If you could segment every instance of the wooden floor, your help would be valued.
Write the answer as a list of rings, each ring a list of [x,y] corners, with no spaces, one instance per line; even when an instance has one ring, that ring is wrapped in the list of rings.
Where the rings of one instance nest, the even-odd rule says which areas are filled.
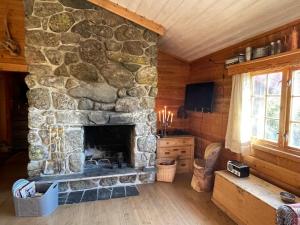
[[[0,225],[100,225],[233,225],[235,224],[214,205],[210,200],[211,195],[207,193],[198,193],[192,190],[189,184],[191,179],[191,175],[181,175],[176,177],[176,181],[172,184],[158,182],[153,184],[139,186],[140,196],[102,201],[61,206],[50,216],[43,218],[18,218],[14,216],[14,211],[8,185],[3,185],[12,179],[12,175],[5,176],[5,174],[16,174],[16,170],[5,169],[5,167],[1,169],[0,178]]]

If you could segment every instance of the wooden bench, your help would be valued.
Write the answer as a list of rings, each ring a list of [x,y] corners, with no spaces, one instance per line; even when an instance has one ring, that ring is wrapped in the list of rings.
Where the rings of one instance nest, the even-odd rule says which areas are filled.
[[[239,178],[235,176],[227,171],[216,171],[215,185],[213,192],[212,201],[237,223],[240,225],[271,225],[276,223],[276,209],[285,203],[281,201],[279,193],[284,190],[265,181],[253,175],[246,178]],[[299,197],[296,202],[300,202]]]

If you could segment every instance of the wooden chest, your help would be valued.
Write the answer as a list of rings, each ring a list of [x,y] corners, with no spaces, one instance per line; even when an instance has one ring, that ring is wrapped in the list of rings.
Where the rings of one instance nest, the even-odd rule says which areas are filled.
[[[217,171],[216,174],[214,188],[212,199],[212,201],[239,225],[275,225],[276,217],[276,209],[285,203],[281,201],[279,193],[284,190],[265,181],[253,175],[246,178],[238,178],[226,171]],[[300,202],[298,198],[296,202]]]
[[[171,137],[167,137],[158,139],[157,144],[157,159],[163,159],[178,158],[177,170],[176,171],[177,173],[181,173],[192,172],[193,168],[194,152],[194,137],[192,136],[169,136]]]

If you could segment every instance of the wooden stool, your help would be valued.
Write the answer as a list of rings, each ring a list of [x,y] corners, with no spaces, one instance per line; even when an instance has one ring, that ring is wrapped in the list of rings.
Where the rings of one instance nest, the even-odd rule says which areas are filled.
[[[219,143],[213,143],[209,145],[208,145],[205,150],[204,159],[195,159],[193,164],[194,166],[194,172],[191,184],[192,187],[195,191],[200,192],[206,191],[207,192],[211,191],[213,186],[214,172],[215,165],[222,147],[223,146]]]
[[[204,161],[198,160],[200,159],[195,159],[194,162],[194,173],[192,179],[191,185],[194,190],[198,192],[204,192],[204,191],[208,192],[212,190],[212,183],[213,175],[209,175],[205,176],[204,171]]]

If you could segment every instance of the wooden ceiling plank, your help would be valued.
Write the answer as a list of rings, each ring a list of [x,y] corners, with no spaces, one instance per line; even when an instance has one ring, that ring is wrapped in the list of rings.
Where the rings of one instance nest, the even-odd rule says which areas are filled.
[[[141,2],[145,1],[143,0],[119,0],[119,5],[123,6],[123,4],[126,4],[125,8],[126,8],[133,12],[136,12],[137,9],[141,3]]]
[[[246,4],[242,1],[239,1],[238,4],[232,5],[234,6],[228,9],[228,10],[213,17],[215,25],[216,26],[211,26],[211,22],[210,24],[209,22],[210,26],[205,26],[202,28],[205,32],[205,36],[204,34],[202,38],[201,36],[201,42],[197,42],[192,50],[182,49],[182,54],[186,55],[186,53],[193,55],[195,52],[197,48],[199,52],[199,47],[203,46],[207,47],[206,42],[204,45],[204,42],[209,41],[207,42],[212,43],[216,41],[220,41],[223,38],[228,38],[220,32],[226,30],[229,34],[238,30],[242,26],[246,28],[248,23],[242,22],[242,20],[243,16],[240,15],[238,21],[237,18],[232,16],[233,15],[238,15],[242,12],[246,10],[249,10],[249,8],[257,6],[258,1],[254,2],[257,4],[251,3]],[[197,38],[191,36],[189,42],[193,42],[197,40]],[[218,36],[217,40],[215,37]],[[253,16],[252,12],[251,13]]]
[[[260,22],[259,25],[261,26],[257,29],[257,24],[250,22],[252,17],[241,18],[241,23],[234,26],[226,27],[222,29],[220,27],[218,34],[219,38],[213,42],[211,40],[212,37],[208,35],[206,39],[202,40],[201,44],[194,46],[194,50],[189,51],[184,53],[182,51],[181,54],[188,58],[198,53],[196,51],[202,51],[202,55],[204,56],[206,52],[215,51],[242,41],[282,25],[286,24],[292,20],[297,19],[292,16],[291,17],[288,15],[294,15],[297,10],[292,5],[288,8],[286,7],[282,10],[275,14],[269,11],[269,15],[261,12],[261,14],[257,14],[257,17]],[[230,30],[235,31],[230,35],[226,35]],[[248,26],[242,26],[242,24],[248,24]],[[277,21],[282,21],[279,25]]]
[[[125,18],[142,26],[162,36],[163,35],[165,34],[165,28],[161,25],[153,21],[139,15],[134,12],[130,11],[124,7],[117,4],[113,2],[106,0],[87,0],[90,2],[116,14]]]
[[[137,10],[136,11],[137,14],[145,16],[147,18],[151,18],[155,20],[156,22],[155,18],[157,15],[161,10],[164,6],[169,0],[160,0],[158,5],[158,3],[157,0],[144,0],[139,6]]]

